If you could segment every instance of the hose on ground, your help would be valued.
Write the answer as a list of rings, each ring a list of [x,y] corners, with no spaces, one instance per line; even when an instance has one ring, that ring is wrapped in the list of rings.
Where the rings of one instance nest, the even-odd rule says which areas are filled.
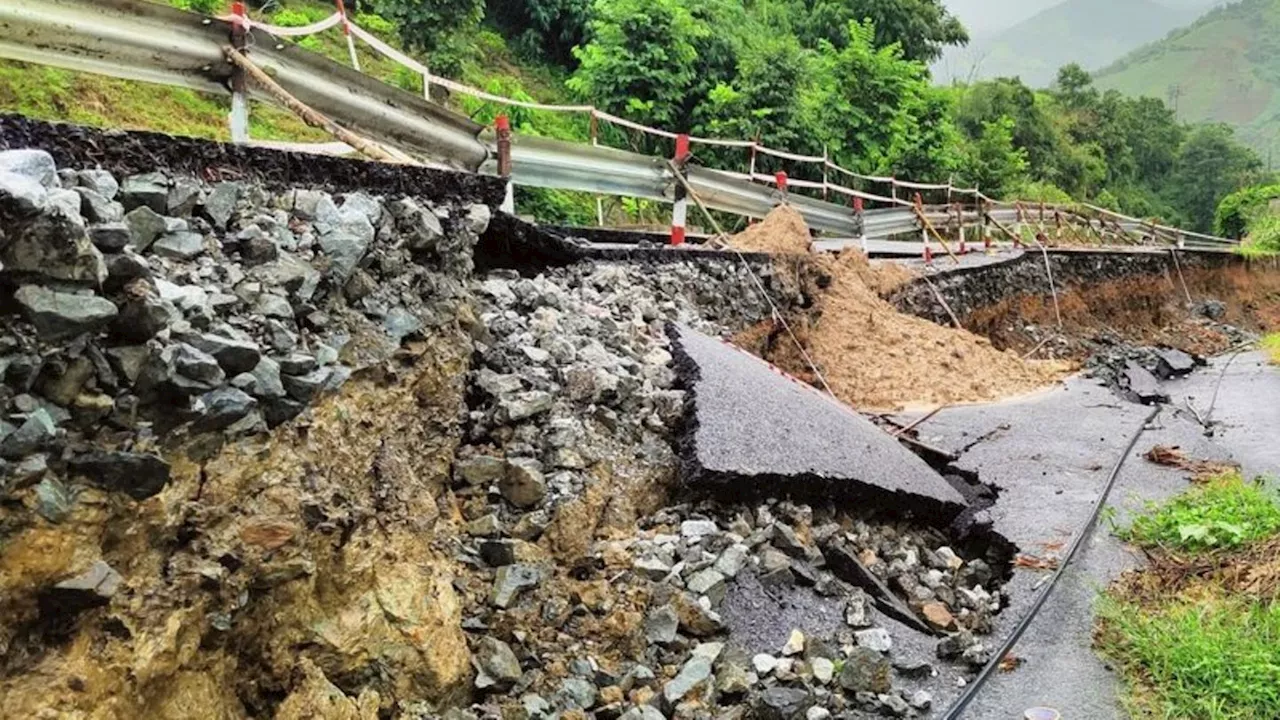
[[[1162,409],[1157,406],[1146,417],[1126,446],[1110,473],[1086,523],[1077,534],[1055,573],[1036,598],[1027,614],[1023,617],[1010,635],[957,700],[940,716],[941,720],[958,720],[986,683],[997,670],[1000,662],[1014,647],[1033,621],[1058,583],[1072,563],[1077,553],[1092,533],[1119,475],[1121,469],[1147,427]]]

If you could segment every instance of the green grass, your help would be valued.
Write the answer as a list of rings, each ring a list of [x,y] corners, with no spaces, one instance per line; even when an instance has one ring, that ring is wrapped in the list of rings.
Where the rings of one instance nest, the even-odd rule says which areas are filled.
[[[1125,672],[1131,691],[1126,704],[1133,717],[1196,720],[1273,720],[1280,717],[1280,605],[1227,597],[1224,593],[1194,598],[1178,598],[1152,605],[1108,598],[1098,605],[1103,630],[1099,633],[1100,649]]]
[[[1239,474],[1226,474],[1195,487],[1161,505],[1150,505],[1147,513],[1135,519],[1131,526],[1118,532],[1122,539],[1149,548],[1195,552],[1236,548],[1271,536],[1280,531],[1280,507],[1263,481],[1245,482]]]
[[[1095,642],[1097,649],[1118,667],[1129,689],[1124,700],[1132,718],[1195,720],[1273,720],[1280,717],[1280,604],[1274,603],[1275,539],[1280,531],[1280,508],[1263,481],[1245,482],[1237,472],[1211,479],[1162,504],[1148,506],[1147,512],[1116,534],[1151,551],[1152,568],[1126,576],[1100,597]]]
[[[1261,347],[1269,353],[1272,364],[1280,365],[1280,333],[1270,333],[1262,338],[1260,343]]]

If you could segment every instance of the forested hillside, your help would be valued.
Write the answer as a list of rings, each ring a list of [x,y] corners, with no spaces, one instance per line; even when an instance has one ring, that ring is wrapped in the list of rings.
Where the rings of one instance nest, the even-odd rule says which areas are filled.
[[[713,137],[754,138],[773,147],[829,157],[854,171],[978,186],[991,196],[1087,200],[1128,212],[1208,229],[1218,198],[1255,179],[1262,163],[1220,127],[1184,127],[1159,100],[1138,100],[1097,90],[1080,67],[1065,68],[1054,91],[1035,91],[1015,79],[938,88],[926,67],[946,49],[967,42],[967,31],[937,0],[452,0],[347,0],[357,23],[421,56],[434,71],[512,98],[583,102],[648,125]],[[8,64],[0,67],[0,109],[84,121],[221,137],[226,101],[173,90]],[[595,201],[569,192],[535,192],[521,195],[520,209],[552,221],[591,222]],[[510,111],[515,131],[586,142],[590,126],[585,116],[515,109]],[[277,24],[304,25],[332,12],[328,2],[269,1],[253,10]],[[278,110],[255,109],[255,137],[316,136]],[[669,142],[601,124],[601,142],[669,156]],[[362,49],[361,68],[387,81],[421,93],[421,79]],[[748,157],[741,148],[701,148],[697,160],[711,166],[745,171]],[[301,44],[346,63],[346,47],[337,29],[324,36],[304,39]],[[486,123],[500,108],[461,96],[435,98]],[[798,177],[817,180],[815,168],[762,161],[758,171],[785,170]],[[638,218],[645,216],[644,202],[617,201],[613,211]],[[205,12],[221,11],[218,0],[172,0]]]
[[[1192,122],[1213,121],[1226,122],[1237,128],[1240,138],[1265,157],[1280,148],[1277,138],[1280,133],[1280,0],[1247,0],[1214,11],[1165,39],[1141,49],[1097,73],[1099,87],[1117,89],[1129,95],[1158,97],[1174,105],[1181,120]]]

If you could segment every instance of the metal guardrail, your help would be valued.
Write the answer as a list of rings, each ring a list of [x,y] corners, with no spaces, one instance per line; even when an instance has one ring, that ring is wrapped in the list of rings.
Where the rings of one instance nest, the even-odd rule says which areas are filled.
[[[141,0],[0,0],[0,57],[225,95],[229,94],[233,68],[222,51],[229,42],[232,24]],[[483,172],[496,171],[495,146],[484,127],[443,107],[259,31],[249,49],[253,60],[291,94],[351,130],[451,167]],[[676,181],[664,160],[622,150],[530,136],[515,136],[512,147],[512,181],[519,185],[673,201]],[[881,239],[921,232],[914,209],[907,207],[868,211],[859,219],[848,206],[792,193],[785,197],[812,228],[833,234]],[[784,200],[784,193],[769,185],[754,182],[744,176],[690,165],[687,169],[688,182],[707,207],[759,219]],[[1108,214],[1126,233],[1146,234],[1187,247],[1220,246],[1230,240],[1192,234],[1091,208]],[[999,203],[990,213],[1004,223],[1018,220],[1014,207]],[[949,221],[945,209],[927,208],[926,215],[937,228]],[[979,221],[976,212],[963,215],[966,225]],[[300,150],[300,145],[284,144],[287,149]]]

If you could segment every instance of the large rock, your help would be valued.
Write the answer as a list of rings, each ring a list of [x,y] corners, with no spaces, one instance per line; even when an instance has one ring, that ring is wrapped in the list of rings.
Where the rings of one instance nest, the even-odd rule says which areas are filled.
[[[24,285],[15,293],[15,297],[25,317],[34,325],[41,338],[52,341],[64,340],[85,333],[94,332],[106,326],[118,313],[117,307],[110,301],[94,295],[58,292],[39,285]]]
[[[221,182],[214,186],[206,198],[203,205],[204,214],[216,228],[224,229],[233,215],[240,192],[240,184],[233,182]]]
[[[915,514],[939,521],[949,521],[967,506],[964,497],[926,463],[864,417],[817,390],[774,369],[765,362],[712,337],[681,326],[669,326],[677,368],[693,392],[693,422],[687,424],[694,436],[687,445],[695,455],[685,460],[695,466],[690,482],[705,489],[738,493],[756,491],[774,495],[792,492],[842,496],[847,500]]]
[[[130,210],[139,207],[147,207],[157,213],[162,214],[167,211],[170,184],[169,179],[162,173],[155,172],[127,177],[120,187],[119,196],[123,205]]]
[[[204,333],[183,338],[189,343],[198,349],[213,356],[228,375],[236,375],[254,370],[262,358],[261,350],[257,344],[251,340],[228,337],[214,333]]]
[[[321,248],[331,261],[331,272],[340,284],[345,282],[367,251],[374,238],[374,228],[363,214],[354,210],[345,210],[339,213],[338,221],[321,232],[319,242]]]
[[[23,424],[0,440],[0,456],[12,460],[19,460],[37,451],[56,438],[57,428],[50,414],[43,408],[38,408],[27,417]]]
[[[203,236],[198,233],[190,232],[177,232],[164,235],[152,244],[151,250],[161,256],[176,260],[191,260],[205,251]]]
[[[241,390],[231,387],[220,387],[200,397],[200,415],[192,425],[193,432],[215,432],[229,427],[248,415],[257,408],[257,401],[251,396]]]
[[[49,612],[65,615],[77,613],[90,608],[106,605],[118,590],[122,582],[120,574],[104,561],[96,560],[87,570],[71,578],[61,581],[43,593],[40,599],[42,613]]]
[[[712,660],[702,657],[695,656],[685,663],[678,674],[663,687],[663,698],[669,707],[673,707],[688,695],[700,687],[709,685],[712,677]]]
[[[136,208],[125,215],[124,221],[132,236],[132,243],[135,249],[141,252],[148,250],[158,237],[166,231],[167,227],[164,217],[148,207],[144,206]]]
[[[0,172],[8,172],[36,182],[46,188],[51,189],[59,187],[59,182],[56,165],[51,155],[43,150],[33,149],[17,149],[0,152]]]
[[[754,705],[755,712],[752,716],[764,720],[797,720],[804,717],[805,712],[812,704],[811,695],[804,689],[776,686],[767,689],[758,697]]]
[[[507,461],[506,471],[499,483],[499,490],[503,497],[517,507],[526,509],[537,506],[546,495],[547,489],[545,480],[541,471],[541,464],[534,460],[526,458],[514,458]]]
[[[7,243],[0,252],[0,263],[6,273],[23,273],[77,284],[100,287],[107,277],[107,268],[102,254],[92,243],[81,218],[69,215],[60,208],[54,208],[33,217],[11,222],[5,229]]]
[[[1161,389],[1160,384],[1154,375],[1138,364],[1132,361],[1128,361],[1120,376],[1122,386],[1133,400],[1142,404],[1150,405],[1169,402],[1169,395]]]
[[[109,491],[122,492],[137,500],[143,500],[160,492],[170,479],[170,465],[155,454],[95,450],[72,457],[68,465],[73,474],[81,475],[92,483]]]
[[[0,172],[0,218],[10,220],[35,216],[46,207],[48,200],[48,191],[42,184],[30,178],[7,172]]]
[[[115,199],[119,190],[119,184],[112,174],[106,170],[90,169],[77,172],[77,179],[78,185],[94,191],[109,201]]]

